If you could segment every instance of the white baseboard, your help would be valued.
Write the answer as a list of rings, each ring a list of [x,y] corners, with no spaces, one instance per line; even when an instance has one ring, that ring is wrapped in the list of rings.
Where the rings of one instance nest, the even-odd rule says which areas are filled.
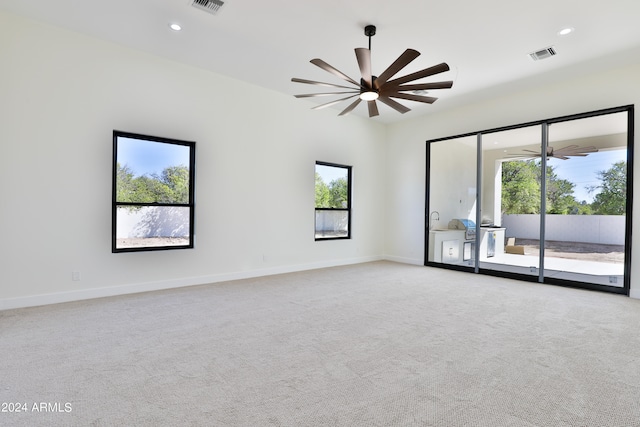
[[[419,259],[391,256],[378,256],[333,260],[295,265],[280,266],[276,267],[218,274],[214,275],[186,278],[155,282],[149,282],[90,289],[79,290],[13,298],[0,299],[0,311],[5,310],[38,306],[100,298],[192,286],[281,274],[291,273],[301,271],[378,261],[383,260],[414,265],[424,265],[423,260]],[[629,297],[640,300],[640,289],[631,289]]]
[[[424,264],[424,260],[420,259],[391,256],[388,255],[383,258],[386,260],[405,264],[418,265],[423,266]]]
[[[155,282],[148,282],[90,289],[78,290],[13,298],[0,299],[0,311],[5,310],[38,306],[115,296],[161,290],[208,284],[213,283],[281,274],[317,269],[385,260],[385,257],[373,256],[356,258],[333,260],[295,265],[280,266],[276,267],[218,274],[206,276],[192,277]]]

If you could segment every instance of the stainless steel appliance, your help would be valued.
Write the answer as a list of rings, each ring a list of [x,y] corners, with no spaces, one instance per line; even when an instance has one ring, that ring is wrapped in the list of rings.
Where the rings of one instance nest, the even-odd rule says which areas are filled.
[[[495,256],[496,236],[496,232],[494,231],[489,231],[487,234],[487,257],[493,257]]]
[[[475,258],[475,242],[473,241],[465,241],[463,244],[463,261],[473,261]]]
[[[448,227],[450,229],[465,230],[465,240],[475,240],[476,236],[476,226],[474,221],[467,219],[454,219],[449,222]]]

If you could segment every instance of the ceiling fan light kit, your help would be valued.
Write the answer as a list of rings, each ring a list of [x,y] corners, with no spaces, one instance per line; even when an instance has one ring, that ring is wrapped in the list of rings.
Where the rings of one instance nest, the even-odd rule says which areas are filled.
[[[359,96],[361,100],[368,101],[372,101],[377,100],[379,96],[378,92],[372,90],[370,91],[366,91],[362,90]]]
[[[300,98],[348,94],[349,96],[314,107],[313,109],[319,109],[329,107],[341,102],[353,98],[357,98],[338,115],[345,115],[349,113],[363,101],[367,102],[370,117],[379,116],[376,99],[403,114],[411,110],[392,98],[432,104],[438,98],[419,95],[415,92],[436,89],[448,89],[453,86],[453,82],[449,81],[415,84],[404,84],[423,78],[444,72],[449,71],[449,65],[443,63],[424,69],[396,79],[389,80],[420,55],[418,51],[409,48],[378,76],[372,75],[371,66],[371,37],[376,34],[376,27],[372,25],[367,25],[364,30],[365,36],[369,37],[369,48],[355,48],[355,54],[361,74],[360,83],[353,79],[322,60],[317,58],[310,61],[311,63],[356,87],[296,78],[291,78],[292,82],[350,90],[348,91],[331,92],[295,95],[295,97]]]

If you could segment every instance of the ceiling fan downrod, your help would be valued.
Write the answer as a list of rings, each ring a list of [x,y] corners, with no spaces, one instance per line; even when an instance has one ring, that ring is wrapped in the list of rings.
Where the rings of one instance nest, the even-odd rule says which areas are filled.
[[[371,80],[370,87],[362,78],[360,82],[361,85],[360,98],[365,101],[373,101],[378,99],[379,95],[378,90],[374,89],[373,81],[378,77],[374,76],[371,76]],[[376,33],[376,27],[373,25],[367,25],[364,29],[364,33],[368,38],[369,45],[368,49],[371,53],[371,39]]]
[[[373,25],[367,25],[366,27],[365,25],[364,33],[369,39],[369,51],[371,51],[371,37],[375,35],[376,33],[376,27]]]

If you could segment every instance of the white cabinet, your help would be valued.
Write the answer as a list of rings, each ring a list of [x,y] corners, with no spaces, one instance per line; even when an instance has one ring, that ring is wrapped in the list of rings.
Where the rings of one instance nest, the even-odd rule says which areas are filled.
[[[462,261],[463,247],[465,240],[465,230],[431,230],[429,233],[429,254],[428,261],[432,262],[447,263],[458,263]]]
[[[479,256],[480,260],[486,260],[487,258],[500,255],[504,253],[505,233],[506,228],[498,228],[480,227],[480,252]],[[491,246],[490,243],[491,239],[494,242],[493,251],[489,250]]]
[[[470,245],[473,241],[465,240],[465,230],[431,230],[429,233],[429,252],[428,261],[440,263],[459,264],[472,265],[475,254],[474,246]],[[480,227],[480,245],[479,254],[480,260],[485,260],[492,256],[498,256],[504,253],[505,235],[505,228],[496,228]],[[465,245],[466,243],[467,256],[465,256]],[[489,243],[493,239],[493,246]],[[488,250],[492,247],[493,251]]]

